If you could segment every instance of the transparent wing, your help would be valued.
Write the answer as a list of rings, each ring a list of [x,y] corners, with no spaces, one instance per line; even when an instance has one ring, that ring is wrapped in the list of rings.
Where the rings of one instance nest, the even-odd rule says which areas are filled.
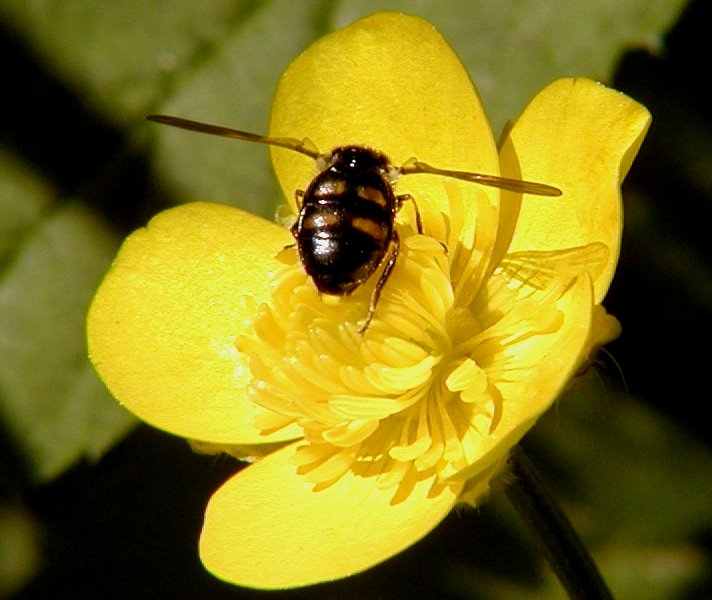
[[[511,279],[537,289],[546,289],[555,280],[571,280],[585,272],[589,273],[592,279],[596,278],[602,271],[608,260],[609,250],[607,246],[599,241],[590,244],[563,250],[518,252],[506,255],[495,270],[504,274]]]
[[[435,167],[413,158],[407,161],[399,170],[400,174],[405,175],[422,173],[440,175],[519,193],[525,193],[544,196],[559,196],[563,194],[558,188],[545,184],[471,172],[442,169]]]
[[[316,159],[322,156],[311,141],[305,138],[301,140],[294,138],[274,138],[234,129],[167,115],[148,115],[147,120],[180,128],[207,134],[253,142],[282,147],[304,154],[312,158]]]

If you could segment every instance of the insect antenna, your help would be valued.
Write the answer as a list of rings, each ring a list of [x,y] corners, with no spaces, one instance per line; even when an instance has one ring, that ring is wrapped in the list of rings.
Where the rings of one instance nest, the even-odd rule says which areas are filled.
[[[555,187],[540,183],[471,172],[442,169],[435,167],[413,158],[402,165],[399,170],[401,175],[419,174],[431,174],[444,176],[519,193],[525,193],[543,196],[550,196],[554,197],[562,195],[562,191]]]
[[[193,131],[214,135],[286,148],[306,155],[316,160],[322,156],[311,141],[307,139],[269,137],[234,129],[167,115],[148,115],[147,120],[158,123]]]

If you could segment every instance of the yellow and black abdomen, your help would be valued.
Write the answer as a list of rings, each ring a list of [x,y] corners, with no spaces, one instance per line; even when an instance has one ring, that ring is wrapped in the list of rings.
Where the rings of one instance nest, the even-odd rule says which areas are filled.
[[[320,292],[333,295],[347,295],[369,278],[382,262],[394,234],[393,225],[396,200],[390,187],[379,172],[371,168],[367,170],[353,169],[358,162],[352,159],[345,165],[338,162],[318,175],[303,195],[299,218],[292,231],[296,241],[301,261],[307,273],[313,280]]]

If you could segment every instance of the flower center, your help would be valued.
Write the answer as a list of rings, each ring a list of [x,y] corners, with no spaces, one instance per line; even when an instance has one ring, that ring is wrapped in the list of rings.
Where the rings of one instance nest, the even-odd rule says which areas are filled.
[[[506,348],[516,338],[556,326],[557,309],[539,307],[533,320],[531,309],[519,303],[502,311],[487,293],[470,290],[461,294],[456,292],[463,282],[453,283],[452,251],[430,236],[415,234],[403,226],[399,231],[401,243],[396,266],[383,291],[370,326],[362,336],[357,330],[367,312],[377,273],[348,297],[320,297],[292,251],[285,252],[285,268],[275,277],[271,303],[260,308],[254,323],[254,334],[238,339],[238,349],[249,356],[253,378],[248,390],[253,401],[264,409],[257,424],[267,433],[297,422],[304,429],[304,441],[297,453],[297,471],[319,487],[327,486],[348,471],[376,478],[380,487],[396,487],[402,495],[417,481],[426,477],[442,483],[475,462],[482,439],[492,434],[502,413],[502,399],[497,388],[498,378],[508,376]],[[517,295],[516,289],[504,294]]]

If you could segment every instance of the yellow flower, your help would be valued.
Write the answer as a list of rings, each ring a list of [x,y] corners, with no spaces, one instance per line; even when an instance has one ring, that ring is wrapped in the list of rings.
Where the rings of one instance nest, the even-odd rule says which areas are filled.
[[[231,207],[198,203],[167,210],[127,239],[95,297],[87,320],[91,360],[116,399],[146,422],[208,446],[259,459],[217,489],[208,506],[200,544],[201,559],[216,576],[237,584],[263,588],[300,586],[341,577],[366,569],[411,545],[438,524],[457,502],[479,502],[511,449],[554,400],[593,347],[617,334],[617,322],[599,306],[614,273],[621,230],[620,185],[650,123],[647,110],[623,95],[586,79],[562,79],[540,92],[497,147],[469,76],[441,36],[423,19],[383,12],[322,38],[294,61],[280,81],[273,107],[270,136],[308,138],[323,152],[348,143],[379,149],[397,166],[414,157],[439,167],[537,181],[563,190],[561,198],[525,196],[433,175],[403,175],[396,192],[413,196],[423,218],[424,236],[416,232],[413,209],[407,202],[399,214],[400,255],[365,335],[359,334],[377,275],[346,298],[320,297],[301,267],[286,229]],[[296,212],[295,194],[315,176],[314,160],[289,150],[271,148],[274,167],[286,198]]]

